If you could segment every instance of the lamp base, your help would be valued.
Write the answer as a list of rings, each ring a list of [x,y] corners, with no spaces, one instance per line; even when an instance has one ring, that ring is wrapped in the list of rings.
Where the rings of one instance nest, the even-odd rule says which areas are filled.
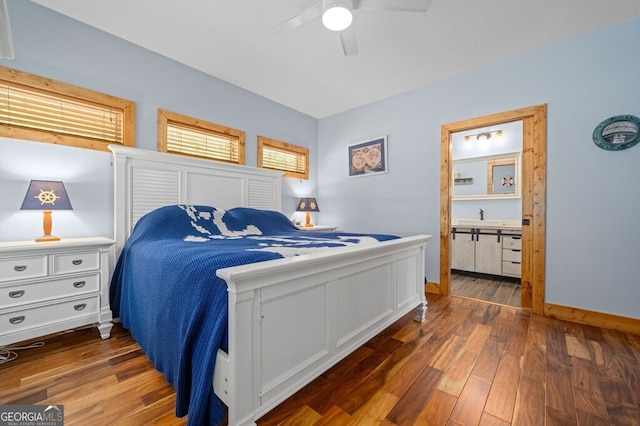
[[[313,227],[313,224],[311,222],[311,217],[310,212],[307,211],[306,213],[305,222],[305,227]]]
[[[52,219],[51,210],[44,210],[43,213],[44,214],[43,219],[43,231],[44,235],[36,239],[36,243],[37,242],[59,241],[60,238],[51,234],[52,228]]]
[[[40,242],[59,241],[60,239],[60,237],[55,236],[51,235],[47,235],[40,237],[35,240],[36,242]]]

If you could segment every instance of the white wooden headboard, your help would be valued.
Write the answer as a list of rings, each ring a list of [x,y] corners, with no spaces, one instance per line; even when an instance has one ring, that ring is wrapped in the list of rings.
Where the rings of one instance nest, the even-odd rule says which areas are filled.
[[[208,205],[225,209],[236,207],[249,207],[281,211],[281,199],[282,173],[275,171],[183,156],[114,145],[109,145],[109,149],[113,152],[114,178],[114,210],[116,250],[118,256],[136,223],[141,216],[159,207],[175,204]]]

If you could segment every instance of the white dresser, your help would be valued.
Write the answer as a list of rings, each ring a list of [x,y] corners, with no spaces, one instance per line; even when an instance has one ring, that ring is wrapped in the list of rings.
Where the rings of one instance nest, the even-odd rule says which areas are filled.
[[[110,260],[113,256],[114,240],[103,238],[76,238],[50,242],[0,242],[0,346],[89,324],[95,324],[103,339],[108,338],[112,327],[112,315],[109,304]]]

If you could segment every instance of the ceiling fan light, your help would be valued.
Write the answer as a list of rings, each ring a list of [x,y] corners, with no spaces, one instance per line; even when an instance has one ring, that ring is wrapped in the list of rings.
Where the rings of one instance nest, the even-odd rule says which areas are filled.
[[[334,31],[341,31],[347,28],[351,25],[353,17],[351,12],[348,8],[341,5],[332,5],[323,12],[322,19],[323,25],[328,29]]]

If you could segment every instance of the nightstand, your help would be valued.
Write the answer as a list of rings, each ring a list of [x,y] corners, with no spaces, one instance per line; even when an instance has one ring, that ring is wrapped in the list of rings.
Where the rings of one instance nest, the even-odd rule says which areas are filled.
[[[57,332],[89,324],[95,324],[104,340],[108,338],[112,327],[112,315],[109,304],[110,259],[113,255],[114,240],[103,238],[76,238],[50,242],[0,242],[0,346]]]
[[[303,225],[297,225],[298,230],[310,231],[329,232],[333,232],[338,228],[334,226],[313,225],[315,226],[310,227],[306,227]]]

